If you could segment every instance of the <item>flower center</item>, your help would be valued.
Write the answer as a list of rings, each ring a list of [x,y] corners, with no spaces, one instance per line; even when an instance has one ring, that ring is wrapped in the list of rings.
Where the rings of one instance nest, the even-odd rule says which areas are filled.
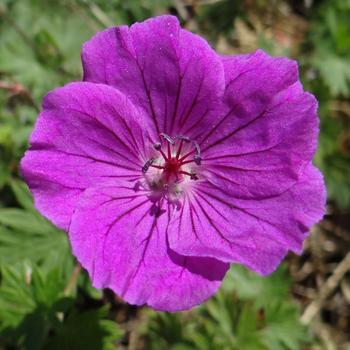
[[[151,169],[155,170],[152,180],[154,185],[160,190],[180,183],[187,179],[194,180],[198,180],[197,172],[194,169],[195,165],[199,166],[201,163],[201,158],[200,149],[197,143],[184,136],[178,136],[173,138],[166,134],[160,133],[161,141],[153,145],[154,149],[159,152],[159,158],[155,157],[148,160],[142,168],[142,171],[145,175]]]

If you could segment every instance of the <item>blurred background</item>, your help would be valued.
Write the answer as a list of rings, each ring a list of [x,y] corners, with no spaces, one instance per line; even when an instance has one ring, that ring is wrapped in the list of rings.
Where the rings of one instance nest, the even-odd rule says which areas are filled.
[[[350,350],[350,173],[350,0],[128,0],[0,0],[0,349],[110,350],[115,349],[146,350],[300,350]],[[109,26],[132,23],[164,12],[176,15],[187,29],[205,36],[214,48],[222,54],[248,53],[260,47],[273,55],[286,55],[299,60],[301,78],[306,89],[315,94],[320,104],[321,131],[315,163],[324,173],[328,189],[328,206],[326,218],[314,229],[301,257],[290,255],[280,269],[268,278],[262,278],[239,266],[233,266],[218,294],[203,305],[191,311],[176,314],[158,313],[146,308],[138,308],[127,305],[107,290],[99,291],[92,288],[86,274],[71,256],[65,233],[56,229],[33,209],[31,197],[18,172],[18,162],[27,146],[27,141],[37,115],[43,95],[50,89],[81,78],[80,45],[98,31]]]

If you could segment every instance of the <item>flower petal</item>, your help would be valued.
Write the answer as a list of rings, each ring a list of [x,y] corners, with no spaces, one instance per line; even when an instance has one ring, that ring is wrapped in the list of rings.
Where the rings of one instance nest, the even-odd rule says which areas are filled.
[[[301,253],[303,241],[306,237],[310,227],[321,219],[325,211],[325,190],[322,176],[318,170],[311,165],[309,165],[297,184],[282,194],[263,200],[258,199],[238,200],[216,186],[209,182],[202,182],[195,187],[185,200],[183,206],[173,218],[169,225],[168,233],[170,247],[180,254],[188,255],[213,257],[223,261],[241,263],[261,274],[267,274],[273,272],[287,252],[291,250],[297,253]]]
[[[45,98],[43,104],[43,110],[38,119],[30,140],[31,147],[26,153],[21,163],[21,170],[23,175],[34,195],[36,207],[57,225],[63,228],[68,228],[70,218],[80,195],[86,188],[113,179],[136,179],[141,176],[141,169],[144,162],[145,148],[143,144],[145,124],[135,108],[122,93],[111,87],[102,84],[82,83],[72,83],[49,93]]]
[[[226,272],[229,265],[214,259],[203,257],[187,257],[177,254],[168,247],[166,233],[168,222],[168,209],[157,208],[155,202],[150,200],[147,196],[148,192],[134,188],[129,184],[113,185],[107,187],[88,189],[83,196],[77,209],[73,216],[69,232],[73,251],[83,267],[87,269],[95,287],[100,288],[110,288],[128,302],[137,305],[146,304],[158,310],[175,311],[187,309],[202,302],[215,292]]]
[[[224,188],[237,198],[261,198],[273,196],[284,191],[293,185],[312,158],[316,149],[318,132],[317,101],[311,94],[304,92],[298,79],[296,62],[284,58],[273,58],[258,50],[255,54],[240,56],[224,59],[224,65],[226,77],[226,89],[223,108],[220,119],[216,122],[216,126],[208,131],[203,130],[202,134],[206,135],[201,143],[203,158],[203,163],[208,171],[206,177],[215,184]]]
[[[136,23],[129,28],[125,26],[111,28],[97,34],[83,46],[82,55],[84,70],[84,80],[108,84],[116,87],[130,97],[136,105],[142,106],[154,124],[156,134],[163,132],[171,135],[184,134],[190,136],[193,129],[217,106],[224,92],[224,75],[221,60],[209,46],[207,42],[198,36],[181,29],[175,16],[160,16],[141,23]]]

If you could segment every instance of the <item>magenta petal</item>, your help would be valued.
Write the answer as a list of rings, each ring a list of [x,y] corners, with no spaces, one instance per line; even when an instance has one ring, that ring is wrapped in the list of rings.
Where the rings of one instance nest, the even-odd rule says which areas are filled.
[[[321,219],[325,211],[325,200],[326,196],[322,176],[318,170],[311,165],[309,165],[297,184],[282,194],[266,199],[258,199],[237,200],[225,191],[208,182],[201,183],[185,201],[183,206],[173,218],[169,225],[168,233],[170,247],[181,254],[199,256],[207,256],[214,257],[223,261],[241,263],[261,274],[267,274],[274,271],[287,252],[291,250],[297,253],[301,253],[303,241],[306,237],[310,227]]]
[[[190,137],[194,127],[203,121],[219,103],[224,91],[224,74],[221,60],[209,46],[207,42],[198,36],[181,29],[175,16],[160,16],[141,23],[136,23],[129,28],[125,26],[108,29],[95,35],[92,39],[85,43],[82,52],[84,71],[84,80],[94,82],[103,83],[114,86],[129,96],[135,104],[142,106],[154,124],[156,133],[164,132],[174,136],[178,134],[185,134]]]
[[[110,288],[124,299],[130,303],[140,305],[145,303],[157,310],[176,311],[190,308],[202,302],[213,294],[219,286],[229,265],[212,258],[202,257],[186,257],[173,252],[168,246],[166,232],[169,218],[168,205],[164,203],[164,208],[156,208],[156,204],[147,197],[149,193],[143,190],[136,190],[129,184],[90,189],[85,192],[73,216],[69,234],[74,254],[80,262],[88,271],[95,287],[100,288]]]
[[[204,131],[206,138],[202,143],[203,163],[206,167],[208,180],[220,186],[225,186],[236,198],[262,198],[275,195],[284,191],[294,184],[312,158],[316,149],[318,130],[317,101],[311,94],[304,92],[297,75],[297,67],[295,62],[285,58],[273,58],[258,50],[254,55],[239,56],[224,60],[226,80],[226,89],[223,107],[220,118],[215,127],[208,132]]]
[[[73,211],[80,195],[86,188],[114,179],[137,179],[141,177],[141,168],[145,161],[144,134],[142,130],[147,128],[136,109],[123,94],[113,88],[102,84],[82,83],[72,83],[49,93],[44,99],[43,110],[38,119],[30,140],[31,147],[26,153],[21,163],[21,170],[23,175],[34,195],[36,207],[57,225],[63,228],[67,229]]]

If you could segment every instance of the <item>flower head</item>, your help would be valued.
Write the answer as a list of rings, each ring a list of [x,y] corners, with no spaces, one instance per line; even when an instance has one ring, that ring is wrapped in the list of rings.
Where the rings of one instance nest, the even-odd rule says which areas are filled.
[[[312,95],[304,91],[299,81],[296,62],[285,58],[272,58],[260,50],[252,54],[222,57],[216,54],[202,38],[180,28],[177,19],[171,16],[163,16],[132,25],[111,28],[97,34],[82,47],[84,82],[72,83],[52,91],[45,97],[42,110],[30,140],[31,145],[21,163],[22,172],[34,195],[36,207],[56,225],[68,231],[73,253],[89,273],[95,288],[109,287],[131,304],[147,304],[155,309],[172,311],[187,309],[202,302],[216,292],[231,262],[242,264],[261,274],[269,274],[275,269],[289,250],[300,253],[309,228],[321,218],[324,212],[325,192],[322,177],[311,162],[315,151],[318,131],[317,102]]]

